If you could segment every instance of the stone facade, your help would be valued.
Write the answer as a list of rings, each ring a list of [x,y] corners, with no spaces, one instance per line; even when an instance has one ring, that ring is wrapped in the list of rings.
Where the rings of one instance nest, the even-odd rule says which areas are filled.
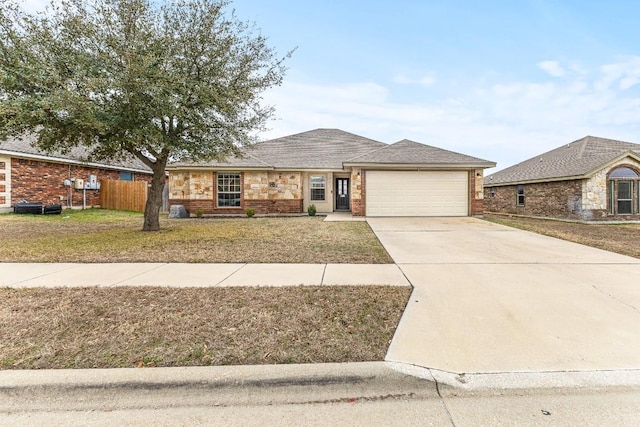
[[[169,205],[182,205],[192,214],[199,210],[206,214],[229,215],[244,215],[248,208],[254,209],[257,214],[288,214],[303,213],[310,202],[315,204],[318,212],[325,213],[332,212],[334,208],[334,182],[337,177],[342,177],[343,173],[338,174],[330,172],[304,172],[254,171],[240,172],[242,185],[240,207],[217,207],[216,171],[202,171],[186,170],[184,171],[171,171],[169,181]],[[366,216],[366,170],[356,167],[351,170],[349,175],[343,175],[350,178],[350,203],[352,216]],[[484,210],[483,169],[469,170],[469,214],[475,216],[481,216]],[[311,202],[308,188],[310,176],[322,175],[326,177],[325,201]]]
[[[353,168],[351,172],[351,211],[353,216],[366,216],[365,181],[365,176],[364,171],[360,168]]]
[[[624,166],[640,170],[640,163],[630,158],[626,158],[609,165],[597,172],[587,179],[582,179],[524,184],[525,202],[523,206],[517,206],[516,199],[517,185],[486,187],[489,196],[484,199],[484,209],[488,212],[515,214],[521,215],[589,221],[626,220],[640,220],[640,215],[609,215],[608,174],[617,167]]]
[[[483,172],[483,168],[469,171],[469,187],[470,215],[479,217],[483,215],[484,209]]]
[[[100,206],[100,190],[79,190],[64,185],[64,181],[74,178],[88,179],[90,175],[96,175],[99,181],[104,179],[111,180],[120,180],[120,171],[109,169],[79,165],[58,163],[33,159],[11,158],[9,172],[6,168],[6,160],[0,159],[0,162],[5,162],[5,200],[4,207],[14,205],[17,201],[25,200],[32,202],[40,202],[44,204],[58,203],[68,207],[76,207],[83,206],[83,199],[86,207]],[[151,175],[134,173],[134,179],[150,182]],[[0,170],[0,175],[4,174]],[[4,206],[0,202],[0,207]]]
[[[170,173],[169,186],[169,205],[182,205],[192,214],[199,210],[206,214],[231,215],[245,214],[247,209],[254,209],[257,214],[289,214],[302,213],[302,188],[302,174],[298,172],[248,171],[240,173],[240,178],[242,183],[240,207],[217,207],[217,173],[210,171],[176,171]]]

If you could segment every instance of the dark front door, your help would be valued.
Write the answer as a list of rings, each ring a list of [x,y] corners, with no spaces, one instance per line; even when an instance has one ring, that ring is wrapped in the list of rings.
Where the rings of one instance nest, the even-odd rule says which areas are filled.
[[[335,210],[350,210],[350,205],[349,184],[350,178],[336,178],[336,188],[335,195],[336,199],[335,204]]]

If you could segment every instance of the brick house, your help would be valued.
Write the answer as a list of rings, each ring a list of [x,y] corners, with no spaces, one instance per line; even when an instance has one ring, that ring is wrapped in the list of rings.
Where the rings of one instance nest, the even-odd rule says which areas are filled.
[[[232,157],[223,162],[205,162],[199,163],[181,162],[169,164],[169,205],[182,205],[193,214],[198,209],[207,214],[233,215],[245,213],[246,209],[254,209],[257,214],[297,214],[305,212],[312,203],[320,214],[343,210],[357,216],[481,216],[483,208],[483,170],[496,165],[492,162],[406,140],[391,145],[335,129],[317,129],[297,134],[258,143],[245,150],[243,158]]]
[[[527,160],[486,177],[484,184],[486,196],[484,202],[486,212],[492,212],[588,221],[617,221],[640,220],[640,144],[588,136]]]
[[[150,182],[152,174],[148,167],[136,159],[118,161],[109,163],[91,162],[82,159],[87,156],[82,149],[75,149],[67,154],[46,154],[32,147],[30,138],[11,138],[0,142],[0,212],[9,212],[14,204],[22,200],[46,204],[59,203],[66,207],[100,206],[100,196],[99,181],[104,180],[142,180]]]

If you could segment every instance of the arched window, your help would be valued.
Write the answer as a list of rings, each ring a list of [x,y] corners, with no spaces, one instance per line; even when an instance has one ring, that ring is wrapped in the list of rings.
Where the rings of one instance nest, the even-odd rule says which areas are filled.
[[[622,166],[612,170],[609,174],[608,186],[609,194],[609,214],[614,215],[623,215],[640,214],[640,174],[635,170],[629,167]]]

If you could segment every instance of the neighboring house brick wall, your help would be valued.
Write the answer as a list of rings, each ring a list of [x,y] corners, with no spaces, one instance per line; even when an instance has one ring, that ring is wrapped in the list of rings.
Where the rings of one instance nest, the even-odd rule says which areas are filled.
[[[25,200],[32,202],[42,202],[43,204],[58,203],[64,206],[82,206],[84,197],[86,196],[86,206],[100,206],[100,190],[87,190],[83,196],[83,191],[64,186],[64,181],[73,178],[80,178],[86,181],[90,175],[96,175],[98,180],[120,180],[120,171],[100,168],[49,162],[39,160],[11,158],[11,202],[14,206],[17,201]],[[134,179],[150,182],[152,175],[140,174],[134,174]]]
[[[640,220],[640,215],[609,215],[607,178],[609,173],[614,169],[620,166],[633,167],[640,170],[640,163],[630,158],[625,158],[600,170],[587,179],[525,184],[525,206],[516,206],[516,197],[517,185],[487,187],[487,191],[493,191],[496,196],[484,198],[484,209],[488,212],[494,212],[590,221],[589,220],[603,221],[612,220]]]
[[[493,197],[484,198],[484,208],[486,212],[495,212],[534,216],[574,219],[583,219],[585,215],[581,205],[582,187],[582,180],[564,181],[524,184],[525,198],[525,206],[516,206],[516,199],[517,185],[489,187],[494,193]]]

